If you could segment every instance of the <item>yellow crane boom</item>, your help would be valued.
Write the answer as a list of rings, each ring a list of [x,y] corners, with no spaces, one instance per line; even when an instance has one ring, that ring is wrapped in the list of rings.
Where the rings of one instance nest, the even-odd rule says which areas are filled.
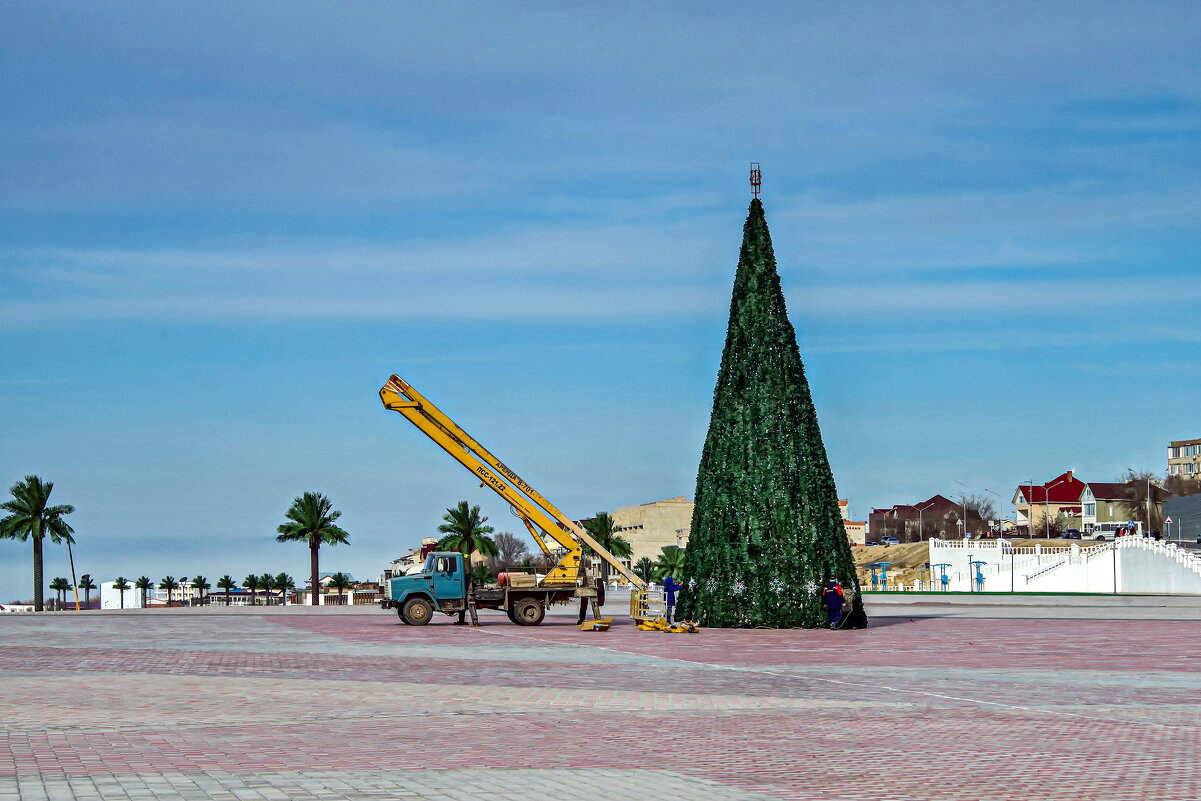
[[[576,524],[403,379],[393,374],[379,392],[384,407],[400,414],[478,478],[483,486],[487,486],[507,501],[546,555],[552,555],[546,539],[550,539],[566,550],[565,554],[543,581],[543,585],[576,586],[584,569],[583,550],[584,545],[625,577],[638,590],[646,590],[646,584],[586,531]]]

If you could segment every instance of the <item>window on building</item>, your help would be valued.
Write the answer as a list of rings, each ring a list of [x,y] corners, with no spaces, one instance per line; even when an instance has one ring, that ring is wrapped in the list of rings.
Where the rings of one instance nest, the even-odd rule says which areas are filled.
[[[1194,471],[1194,465],[1191,463],[1189,463],[1184,465],[1185,473],[1192,474]]]

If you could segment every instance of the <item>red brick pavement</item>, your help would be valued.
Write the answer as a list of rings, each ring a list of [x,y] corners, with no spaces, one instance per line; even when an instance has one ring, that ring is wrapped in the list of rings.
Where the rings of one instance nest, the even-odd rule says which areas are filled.
[[[619,627],[605,634],[582,634],[565,624],[526,629],[499,623],[477,630],[445,626],[403,627],[381,612],[379,616],[287,616],[264,618],[284,628],[350,643],[451,646],[476,649],[469,657],[343,653],[290,653],[114,647],[91,649],[0,642],[0,673],[43,676],[52,695],[54,675],[93,676],[98,689],[130,681],[124,704],[134,713],[161,689],[148,680],[139,695],[136,675],[175,676],[183,687],[190,677],[224,677],[253,699],[256,687],[299,679],[309,687],[313,721],[293,718],[284,725],[192,723],[175,727],[169,719],[105,727],[103,720],[71,730],[10,726],[0,753],[0,775],[90,775],[124,773],[497,767],[661,767],[788,799],[1201,799],[1201,729],[1190,676],[1200,641],[1195,625],[1157,622],[926,620],[877,626],[862,632],[707,631],[697,635],[660,635]],[[623,691],[792,699],[788,709],[651,711],[629,706]],[[526,688],[526,712],[506,704],[503,715],[480,709],[479,696],[457,698],[454,687]],[[378,708],[356,705],[347,717],[342,699],[364,687],[378,687]],[[599,664],[608,652],[671,657],[671,663]],[[529,653],[521,659],[487,657],[487,649],[516,643]],[[577,701],[565,706],[554,688],[573,689]],[[579,696],[593,698],[593,709],[580,711]]]
[[[1024,621],[918,618],[885,619],[886,624],[859,631],[793,630],[706,630],[703,635],[668,635],[638,631],[627,621],[618,620],[610,632],[582,634],[568,621],[549,618],[543,625],[531,628],[517,627],[496,619],[481,630],[518,642],[527,641],[543,644],[595,645],[629,653],[679,658],[695,662],[735,665],[821,665],[859,667],[917,667],[983,669],[1031,667],[1051,671],[1105,670],[1110,671],[1140,670],[1152,663],[1156,670],[1196,670],[1195,654],[1201,651],[1201,626],[1165,621],[1028,620]],[[382,611],[378,620],[365,615],[345,620],[328,617],[278,617],[271,622],[353,642],[412,643],[446,643],[447,622],[419,628],[406,626]],[[481,633],[452,627],[465,635]]]

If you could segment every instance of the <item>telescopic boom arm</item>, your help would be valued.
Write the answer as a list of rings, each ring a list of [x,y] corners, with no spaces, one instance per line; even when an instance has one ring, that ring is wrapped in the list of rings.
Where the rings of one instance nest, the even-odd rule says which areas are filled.
[[[585,545],[640,590],[646,589],[646,584],[618,559],[604,548],[586,531],[576,524],[400,377],[393,375],[379,392],[385,408],[399,413],[468,470],[509,503],[515,514],[521,519],[544,553],[552,555],[545,539],[549,538],[567,551],[543,581],[543,585],[576,586],[583,567],[583,549]]]

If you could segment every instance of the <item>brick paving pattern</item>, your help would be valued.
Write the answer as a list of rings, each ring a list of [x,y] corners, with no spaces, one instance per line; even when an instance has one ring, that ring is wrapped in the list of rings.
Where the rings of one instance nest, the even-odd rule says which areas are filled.
[[[925,618],[882,618],[866,631],[706,631],[694,636],[639,632],[621,620],[611,632],[582,634],[560,617],[528,630],[491,616],[479,630],[436,623],[416,629],[377,609],[255,611],[186,610],[10,616],[0,620],[0,801],[68,801],[75,798],[158,799],[528,799],[538,797],[740,799],[1201,799],[1201,712],[1196,681],[1201,632],[1195,622]]]

